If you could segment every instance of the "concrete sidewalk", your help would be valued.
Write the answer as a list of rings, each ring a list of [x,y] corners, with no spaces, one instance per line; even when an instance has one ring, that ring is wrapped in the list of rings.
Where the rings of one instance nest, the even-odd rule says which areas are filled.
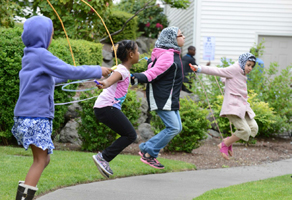
[[[259,180],[287,174],[292,174],[292,159],[289,159],[276,162],[255,166],[218,169],[202,170],[182,172],[146,175],[124,178],[120,178],[92,183],[79,185],[60,189],[36,199],[40,200],[120,200],[147,200],[151,199],[168,200],[191,200],[207,191],[212,189],[225,187],[246,182]]]

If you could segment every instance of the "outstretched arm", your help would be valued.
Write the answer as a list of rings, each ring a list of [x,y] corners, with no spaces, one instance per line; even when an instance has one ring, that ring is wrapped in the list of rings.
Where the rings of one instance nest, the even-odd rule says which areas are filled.
[[[239,66],[234,65],[224,68],[211,67],[203,66],[199,66],[193,65],[193,67],[197,72],[206,74],[211,75],[213,75],[222,77],[226,78],[230,78],[234,77],[234,75],[238,72],[237,67]]]
[[[98,83],[97,86],[99,89],[104,89],[109,87],[120,80],[122,80],[122,76],[121,73],[120,73],[116,71],[114,71],[110,77],[102,81],[98,81],[99,85]]]

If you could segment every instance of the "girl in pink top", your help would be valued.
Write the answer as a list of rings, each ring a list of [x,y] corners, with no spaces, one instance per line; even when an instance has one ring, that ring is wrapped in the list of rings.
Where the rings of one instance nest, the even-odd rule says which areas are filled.
[[[229,160],[228,155],[232,156],[232,144],[237,141],[241,139],[248,141],[250,136],[255,137],[258,131],[258,126],[255,120],[254,121],[255,114],[247,101],[248,97],[247,88],[247,77],[246,75],[250,73],[255,65],[256,57],[250,53],[246,53],[239,56],[239,60],[234,64],[226,68],[209,67],[203,66],[198,66],[194,65],[198,72],[205,73],[205,74],[214,75],[226,78],[225,83],[224,101],[223,102],[221,111],[219,116],[226,117],[233,123],[236,128],[236,130],[231,137],[225,138],[218,146],[222,155],[225,159]]]
[[[130,40],[124,40],[120,42],[116,45],[117,53],[117,57],[121,60],[122,64],[118,65],[116,70],[112,74],[110,77],[103,81],[100,81],[98,86],[100,89],[104,89],[96,101],[94,107],[94,111],[97,119],[122,136],[120,137],[108,147],[92,157],[99,170],[104,177],[109,178],[113,173],[108,163],[115,158],[122,150],[135,141],[137,136],[134,127],[125,115],[121,111],[122,104],[125,100],[130,82],[130,70],[133,64],[137,63],[139,59],[138,47],[136,43]]]

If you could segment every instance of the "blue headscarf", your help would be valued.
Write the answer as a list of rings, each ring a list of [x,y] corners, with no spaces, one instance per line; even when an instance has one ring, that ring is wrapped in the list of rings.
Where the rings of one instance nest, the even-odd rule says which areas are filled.
[[[174,49],[179,51],[182,49],[178,46],[177,41],[177,35],[179,28],[177,27],[171,26],[173,27],[168,27],[162,30],[158,38],[158,39],[155,44],[155,48],[172,49]]]
[[[245,69],[245,65],[247,61],[252,61],[256,63],[256,58],[253,54],[249,53],[245,53],[239,56],[239,60],[238,61],[240,66],[243,70],[244,71]]]

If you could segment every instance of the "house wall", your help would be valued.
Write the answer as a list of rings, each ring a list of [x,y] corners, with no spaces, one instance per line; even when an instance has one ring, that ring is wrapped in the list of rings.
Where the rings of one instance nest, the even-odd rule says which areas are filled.
[[[195,4],[194,0],[191,0],[191,4],[190,5],[186,10],[182,9],[175,9],[168,7],[170,6],[165,6],[165,10],[164,11],[167,16],[170,23],[169,26],[175,26],[179,27],[185,37],[186,37],[185,44],[182,49],[182,55],[186,55],[188,46],[193,45],[194,45],[195,35],[193,31],[194,29],[194,21],[195,23],[194,16],[194,10],[195,12],[194,5]]]
[[[175,11],[167,6],[166,13],[170,20],[170,24],[172,25],[184,27],[192,29],[193,36],[188,36],[186,39],[186,46],[193,43],[197,48],[197,53],[196,58],[198,63],[203,64],[207,62],[203,60],[203,39],[207,36],[211,36],[216,38],[215,58],[211,65],[216,65],[220,63],[220,58],[223,57],[231,58],[233,60],[237,60],[239,55],[249,51],[252,46],[257,43],[259,38],[262,38],[261,35],[265,35],[282,36],[280,35],[292,36],[292,0],[197,0],[192,2],[192,7],[185,11]],[[192,18],[194,26],[188,25],[186,23],[186,17]],[[190,17],[193,13],[194,17]],[[290,55],[292,58],[292,51]]]

